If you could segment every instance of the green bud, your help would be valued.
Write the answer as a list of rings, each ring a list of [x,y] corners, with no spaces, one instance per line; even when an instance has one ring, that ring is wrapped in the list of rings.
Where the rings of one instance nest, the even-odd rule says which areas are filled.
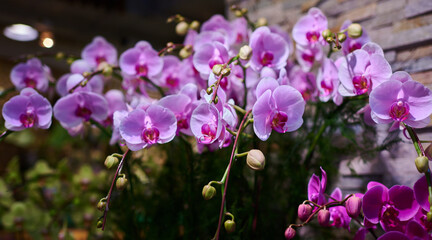
[[[427,215],[427,220],[428,222],[432,222],[432,212],[428,212]]]
[[[425,156],[420,156],[415,159],[415,164],[417,168],[417,170],[421,173],[426,173],[428,171],[429,167],[429,161],[427,157]]]
[[[263,170],[265,166],[265,157],[261,150],[255,149],[251,149],[253,150],[250,150],[247,156],[246,162],[249,167],[254,170]]]
[[[242,17],[243,15],[242,11],[240,10],[235,10],[234,13],[235,16],[238,17]]]
[[[111,155],[109,155],[105,160],[104,165],[109,169],[114,166],[115,166],[119,163],[119,159],[118,158]]]
[[[118,190],[122,190],[126,187],[128,182],[127,178],[123,175],[119,177],[116,181],[116,187]]]
[[[209,200],[213,198],[216,194],[216,189],[212,186],[209,184],[204,186],[202,191],[202,195],[205,200]]]
[[[231,72],[231,68],[227,67],[225,68],[221,71],[221,75],[224,77],[227,77]]]
[[[55,57],[56,57],[57,60],[60,60],[64,58],[65,56],[66,55],[62,52],[58,52]]]
[[[216,96],[214,100],[214,103],[217,104],[218,102],[218,96]]]
[[[97,223],[97,228],[102,228],[103,224],[102,220],[99,220]]]
[[[344,33],[338,33],[337,36],[339,42],[342,43],[346,40],[347,37],[346,36]]]
[[[187,35],[186,34],[189,28],[189,26],[186,22],[182,21],[177,24],[175,29],[177,34],[181,36]]]
[[[187,58],[193,53],[193,49],[191,45],[187,45],[181,49],[179,53],[179,56],[183,59]]]
[[[247,46],[249,45],[245,45],[241,47],[239,51],[239,58],[243,60],[248,60],[250,59],[252,55],[252,51],[251,47]]]
[[[100,200],[97,205],[97,209],[101,211],[104,211],[106,208],[106,203],[107,202]]]
[[[213,88],[212,87],[208,87],[206,90],[206,93],[209,95],[213,93]]]
[[[221,64],[217,64],[213,66],[212,71],[216,76],[218,76],[222,73],[223,67],[223,65]]]
[[[353,24],[349,25],[347,29],[348,35],[351,38],[357,38],[361,36],[362,34],[362,26],[360,24],[356,23],[351,23]]]
[[[194,30],[197,31],[199,30],[200,24],[198,21],[195,20],[191,22],[189,26],[189,28]]]
[[[226,220],[224,223],[225,230],[229,233],[231,233],[235,231],[236,224],[235,223],[233,220]]]
[[[326,40],[328,43],[332,43],[334,40],[331,36],[329,37],[327,37]]]
[[[326,39],[327,39],[327,38],[332,36],[332,33],[330,29],[327,29],[323,31],[322,34],[323,38]]]

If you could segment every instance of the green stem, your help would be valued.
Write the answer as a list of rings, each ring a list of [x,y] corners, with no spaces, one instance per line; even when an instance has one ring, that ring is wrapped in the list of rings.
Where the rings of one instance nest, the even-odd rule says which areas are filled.
[[[155,84],[153,81],[148,78],[144,76],[141,76],[140,78],[151,85],[155,88],[156,88],[158,92],[159,92],[162,97],[166,95],[165,94],[162,88]]]
[[[92,125],[94,125],[104,133],[104,135],[105,135],[109,138],[111,138],[112,134],[113,133],[111,133],[106,129],[98,122],[92,119],[89,120]]]
[[[248,155],[249,151],[248,152],[240,153],[236,154],[235,157],[237,158],[244,157]]]
[[[1,90],[0,97],[1,98],[3,98],[4,97],[11,92],[13,92],[15,89],[15,87],[11,87],[6,89],[2,91]]]
[[[0,142],[4,140],[9,134],[13,133],[13,131],[7,130],[1,134],[0,137]]]

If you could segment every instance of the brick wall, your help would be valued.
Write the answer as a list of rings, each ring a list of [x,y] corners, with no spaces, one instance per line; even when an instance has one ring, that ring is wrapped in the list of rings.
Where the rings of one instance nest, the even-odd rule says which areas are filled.
[[[384,49],[387,59],[392,66],[393,71],[403,70],[411,73],[413,78],[432,88],[432,0],[426,0],[311,0],[225,0],[228,6],[235,4],[248,9],[252,20],[262,17],[266,17],[270,25],[277,24],[281,26],[290,33],[297,20],[307,12],[310,7],[319,7],[327,17],[329,22],[329,27],[333,30],[338,30],[346,19],[362,24],[373,41],[377,43]],[[235,17],[227,10],[229,18]]]
[[[394,71],[408,71],[413,78],[432,89],[432,0],[300,0],[225,0],[228,7],[234,4],[248,9],[250,18],[254,21],[261,17],[267,18],[269,25],[277,24],[290,33],[294,25],[301,16],[305,15],[311,7],[319,7],[327,17],[329,22],[329,27],[336,32],[345,20],[349,19],[354,22],[360,23],[368,33],[371,39],[382,47],[385,52],[385,56]],[[411,143],[400,133],[400,139],[406,139],[390,151],[384,151],[375,159],[364,161],[360,158],[342,160],[339,169],[340,175],[336,184],[346,193],[360,191],[369,180],[378,180],[388,185],[393,184],[404,184],[410,186],[421,176],[417,171],[414,164],[416,153]],[[381,141],[388,135],[387,126],[377,126],[378,136],[377,142]],[[422,129],[419,135],[421,139],[432,139],[432,127]],[[234,18],[233,14],[227,9],[227,14],[230,19]],[[353,176],[351,169],[355,170],[357,174]]]

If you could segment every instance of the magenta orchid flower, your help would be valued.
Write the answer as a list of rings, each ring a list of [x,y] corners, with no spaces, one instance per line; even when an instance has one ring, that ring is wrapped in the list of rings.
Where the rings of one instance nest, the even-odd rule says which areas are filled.
[[[197,48],[195,53],[193,57],[193,64],[197,71],[201,73],[204,78],[207,78],[212,70],[213,66],[217,64],[224,64],[228,62],[229,56],[227,48],[219,42],[214,41],[214,42],[204,44],[198,48]]]
[[[49,72],[47,68],[43,66],[39,59],[33,58],[24,63],[20,63],[13,68],[10,75],[11,80],[17,90],[21,90],[25,88],[32,88],[42,92],[44,92],[48,89],[49,79]]]
[[[33,127],[38,128],[45,129],[49,128],[51,124],[52,114],[52,109],[51,105],[48,100],[31,88],[24,88],[20,93],[20,95],[13,97],[6,102],[3,107],[2,112],[3,117],[5,120],[5,127],[10,130],[15,131],[19,131],[24,129]]]
[[[412,127],[418,128],[425,127],[430,121],[429,117],[432,112],[432,91],[427,88],[422,84],[412,80],[408,73],[404,72],[397,72],[391,76],[389,81],[383,83],[377,87],[371,92],[369,100],[373,118],[376,123],[390,123],[394,121],[398,124],[402,122]]]
[[[340,94],[343,96],[353,96],[357,95],[368,94],[382,83],[388,80],[392,73],[390,65],[384,57],[382,50],[376,43],[369,42],[360,49],[353,52],[347,55],[345,61],[342,61],[339,70],[338,75],[341,82],[339,89]]]
[[[264,67],[268,67],[277,70],[279,70],[285,66],[289,55],[289,48],[288,44],[283,37],[276,33],[272,33],[268,27],[258,27],[252,34],[250,38],[249,46],[253,49],[253,53],[252,57],[250,61],[252,70],[259,71]]]
[[[113,125],[113,116],[116,111],[125,111],[128,109],[127,105],[125,101],[125,97],[121,91],[116,89],[112,89],[105,93],[105,99],[107,100],[108,106],[108,117],[103,121],[103,125],[105,126],[109,126]]]
[[[197,139],[198,143],[206,144],[210,144],[216,141],[219,137],[223,129],[222,122],[219,110],[212,104],[206,102],[202,102],[193,112],[191,118],[190,125],[191,123],[191,130],[194,135]]]
[[[117,51],[113,45],[108,42],[102,37],[99,36],[94,38],[92,42],[85,47],[81,53],[81,58],[87,62],[91,67],[95,68],[99,66],[103,61],[111,65],[117,65]]]
[[[419,206],[414,196],[414,191],[410,188],[406,186],[396,185],[389,189],[383,185],[378,183],[371,184],[373,185],[368,185],[368,189],[363,198],[363,204],[362,206],[365,218],[369,221],[374,224],[380,223],[384,230],[389,231],[393,230],[400,231],[404,229],[406,222],[413,218],[417,213]]]
[[[317,82],[314,74],[310,72],[304,72],[300,67],[296,66],[290,71],[289,80],[289,85],[293,87],[299,91],[302,95],[305,101],[314,101],[318,95],[317,86],[316,87]]]
[[[295,131],[302,125],[303,121],[302,117],[305,106],[305,102],[299,91],[292,87],[285,85],[279,86],[279,83],[275,79],[267,77],[261,80],[257,87],[256,92],[257,100],[253,107],[252,111],[254,118],[254,131],[258,138],[264,141],[268,139],[273,129],[274,130],[281,133]]]
[[[302,68],[303,71],[308,72],[313,66],[315,61],[321,61],[323,57],[323,50],[321,45],[310,46],[308,45],[304,46],[300,45],[297,45],[296,52],[296,56],[299,63]]]
[[[146,110],[138,108],[128,113],[128,114],[122,121],[120,125],[120,135],[125,140],[126,144],[133,152],[148,147],[157,143],[160,144],[166,143],[170,141],[175,137],[177,128],[177,121],[175,115],[170,110],[159,105],[154,104],[149,106]]]
[[[159,56],[157,51],[153,49],[149,42],[143,41],[139,41],[135,46],[135,47],[127,50],[121,54],[119,62],[119,66],[123,72],[129,75],[133,75],[141,77],[146,77],[150,78],[154,77],[160,73],[163,67],[163,60]]]
[[[322,167],[320,167],[321,171],[321,179],[320,181],[319,177],[314,174],[311,177],[308,184],[308,198],[309,200],[318,204],[321,205],[326,203],[325,192],[327,181],[327,175],[325,171],[324,171]]]
[[[330,220],[332,221],[331,226],[333,226],[339,228],[344,228],[349,229],[349,227],[351,219],[348,215],[346,208],[343,206],[337,206],[335,207],[329,208],[330,214]],[[336,188],[332,193],[330,196],[331,200],[328,201],[342,201],[342,192],[340,188]]]
[[[63,127],[70,129],[77,127],[85,121],[92,119],[98,122],[102,122],[107,118],[108,114],[108,106],[107,102],[104,97],[98,94],[91,92],[77,92],[65,96],[59,99],[56,103],[53,108],[54,113],[54,117],[60,122]]]
[[[377,239],[379,240],[430,240],[431,238],[426,230],[417,222],[413,220],[412,220],[407,223],[404,233],[399,231],[389,231],[384,234]]]
[[[326,102],[331,98],[336,105],[341,105],[343,98],[338,91],[339,86],[340,84],[338,76],[338,72],[335,64],[331,59],[325,58],[318,72],[317,79],[317,88],[319,92],[319,97],[321,101]]]
[[[317,8],[311,8],[306,16],[301,17],[294,26],[292,33],[293,38],[296,43],[305,46],[314,46],[317,44],[325,45],[325,41],[322,36],[322,32],[327,29],[327,19],[325,15]]]

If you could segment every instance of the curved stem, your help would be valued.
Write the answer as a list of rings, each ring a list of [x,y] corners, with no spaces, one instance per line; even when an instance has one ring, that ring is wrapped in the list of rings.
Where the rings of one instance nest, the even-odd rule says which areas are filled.
[[[7,130],[3,132],[0,136],[0,142],[4,140],[9,134],[13,133],[13,131],[9,130]]]
[[[151,80],[148,77],[142,76],[140,78],[151,85],[155,88],[156,88],[158,92],[159,92],[162,97],[166,96],[165,95],[164,90],[163,92],[162,88],[157,85]]]
[[[214,239],[218,240],[224,211],[225,211],[225,204],[227,187],[228,185],[229,175],[232,164],[235,154],[237,151],[237,145],[239,137],[243,128],[243,126],[245,122],[251,111],[250,109],[244,116],[242,121],[239,127],[237,136],[236,137],[233,146],[229,163],[221,182],[225,184],[222,185],[223,190],[223,194],[222,198],[220,211],[218,225],[216,233]]]
[[[98,70],[100,71],[96,71],[92,73],[87,76],[86,76],[79,82],[73,87],[69,90],[69,93],[73,93],[77,87],[78,88],[80,86],[85,86],[88,82],[89,81],[96,75],[104,73],[103,72],[103,70]]]

